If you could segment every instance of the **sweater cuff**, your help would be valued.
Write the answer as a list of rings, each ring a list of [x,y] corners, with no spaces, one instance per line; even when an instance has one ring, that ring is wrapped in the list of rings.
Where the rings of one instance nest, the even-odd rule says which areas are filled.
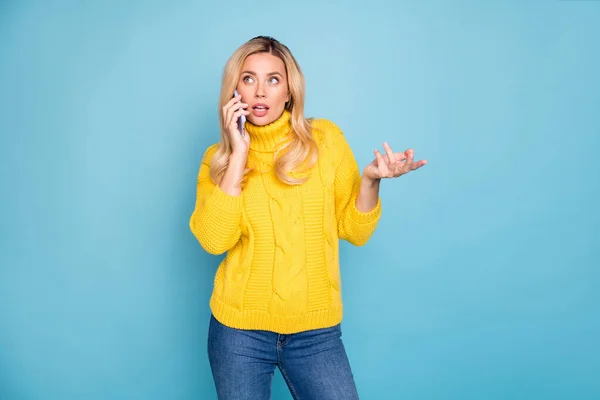
[[[359,224],[364,225],[370,224],[377,221],[380,217],[381,213],[381,199],[382,198],[378,197],[376,206],[371,210],[367,212],[362,212],[356,208],[356,198],[353,199],[350,209],[350,216],[352,220]]]
[[[236,196],[230,195],[224,192],[219,186],[216,185],[210,198],[210,202],[223,213],[234,214],[242,212],[242,195]]]

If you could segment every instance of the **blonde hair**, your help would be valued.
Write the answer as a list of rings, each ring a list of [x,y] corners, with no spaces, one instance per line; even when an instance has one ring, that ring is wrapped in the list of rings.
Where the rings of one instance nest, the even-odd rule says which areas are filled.
[[[256,53],[269,53],[281,59],[285,65],[290,95],[290,101],[286,103],[285,109],[291,113],[291,139],[276,153],[274,166],[276,175],[279,180],[290,185],[303,183],[307,178],[293,178],[290,173],[305,172],[314,166],[317,159],[317,145],[312,136],[310,119],[304,118],[305,82],[303,74],[297,62],[288,48],[274,38],[263,36],[258,36],[241,45],[229,59],[224,67],[219,104],[219,116],[221,135],[221,140],[211,162],[210,169],[210,176],[214,183],[218,185],[228,166],[232,148],[228,132],[223,121],[223,106],[231,99],[238,82],[246,57]],[[251,170],[246,169],[245,175]]]

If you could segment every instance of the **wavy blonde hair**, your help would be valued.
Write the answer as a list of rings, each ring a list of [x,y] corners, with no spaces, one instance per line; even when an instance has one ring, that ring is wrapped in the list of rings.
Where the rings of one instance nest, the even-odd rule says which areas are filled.
[[[281,59],[285,65],[290,96],[290,101],[286,103],[285,107],[291,114],[291,132],[292,138],[276,152],[274,165],[276,175],[279,180],[289,185],[302,184],[308,177],[300,178],[293,177],[289,174],[306,172],[316,164],[318,149],[311,131],[311,120],[304,117],[305,83],[304,76],[297,62],[288,48],[274,38],[266,36],[258,36],[241,45],[229,59],[224,67],[219,104],[219,116],[221,135],[221,140],[211,162],[210,169],[210,176],[214,183],[218,184],[226,171],[232,151],[232,146],[228,132],[223,121],[223,106],[231,99],[240,77],[243,65],[247,57],[256,53],[268,53]],[[251,170],[246,169],[245,176]]]

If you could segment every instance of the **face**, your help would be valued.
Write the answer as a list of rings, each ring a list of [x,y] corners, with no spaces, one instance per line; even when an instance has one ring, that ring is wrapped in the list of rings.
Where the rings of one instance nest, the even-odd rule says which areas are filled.
[[[247,57],[243,65],[237,88],[238,92],[242,97],[241,101],[248,104],[248,109],[251,113],[246,118],[255,125],[266,125],[274,121],[280,117],[284,110],[286,102],[290,101],[285,65],[281,59],[268,53],[256,53]]]

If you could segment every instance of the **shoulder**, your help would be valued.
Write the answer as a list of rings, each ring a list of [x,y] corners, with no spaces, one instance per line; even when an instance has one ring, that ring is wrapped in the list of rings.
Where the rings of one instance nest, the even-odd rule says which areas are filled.
[[[341,128],[337,124],[332,121],[328,119],[322,118],[313,118],[309,120],[313,129],[313,134],[324,137],[328,135],[343,135]]]
[[[347,145],[346,139],[342,129],[337,123],[325,118],[314,118],[310,120],[312,128],[313,137],[319,144],[330,148],[330,150],[335,150],[339,151],[343,147]]]
[[[219,147],[219,143],[214,143],[206,148],[206,149],[203,156],[202,161],[203,164],[210,165],[210,163],[213,157],[217,151]]]
[[[332,164],[324,163],[324,165],[331,165],[336,169],[348,155],[353,153],[341,127],[336,123],[328,119],[323,118],[315,119],[317,118],[311,120],[313,136],[320,149],[320,156],[327,160],[330,160]]]

